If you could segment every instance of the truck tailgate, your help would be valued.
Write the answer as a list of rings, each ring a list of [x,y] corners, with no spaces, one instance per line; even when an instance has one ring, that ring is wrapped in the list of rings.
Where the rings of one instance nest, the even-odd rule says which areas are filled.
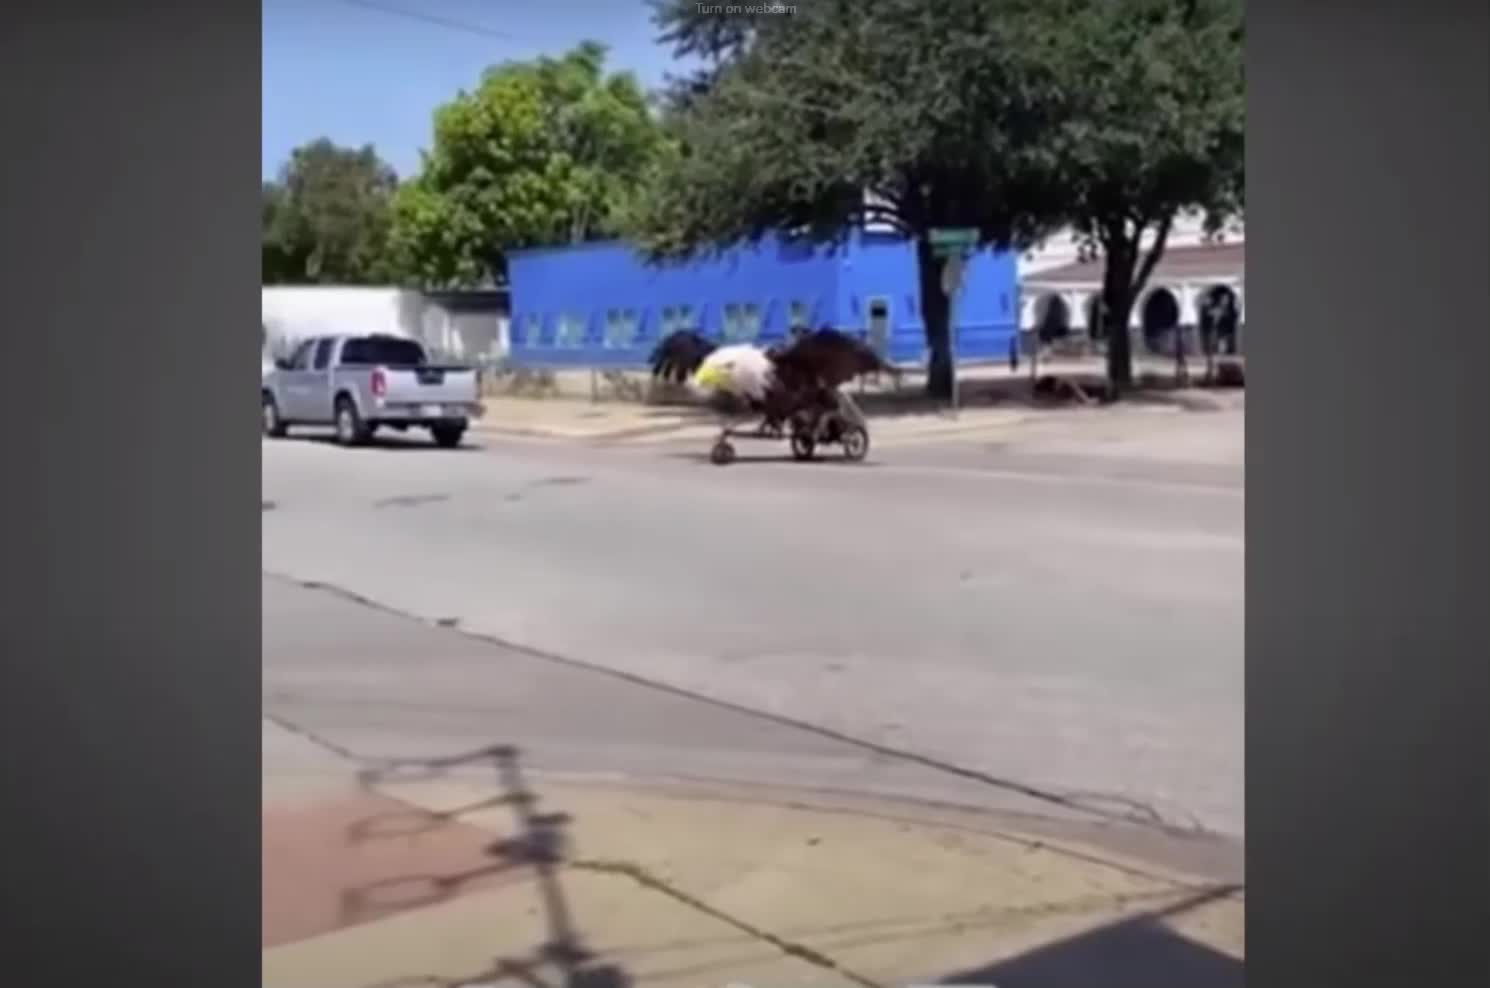
[[[457,367],[423,366],[415,368],[388,369],[385,374],[386,384],[385,400],[390,403],[446,403],[450,404],[475,402],[478,397],[477,371],[471,368]]]

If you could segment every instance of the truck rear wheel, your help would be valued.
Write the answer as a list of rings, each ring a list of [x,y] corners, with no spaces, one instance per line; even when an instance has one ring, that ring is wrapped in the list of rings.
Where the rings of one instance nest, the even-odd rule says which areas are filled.
[[[335,407],[335,427],[337,441],[343,445],[361,445],[370,439],[372,431],[363,421],[352,400],[344,395],[337,399]]]

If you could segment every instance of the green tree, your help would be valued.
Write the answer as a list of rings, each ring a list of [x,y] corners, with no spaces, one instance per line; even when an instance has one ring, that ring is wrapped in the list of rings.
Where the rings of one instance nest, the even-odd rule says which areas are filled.
[[[282,217],[284,209],[284,189],[276,182],[264,182],[261,186],[261,276],[263,284],[280,284],[294,281],[297,271],[297,259],[288,244],[284,242]],[[298,263],[298,271],[304,273],[304,262],[302,258]]]
[[[662,144],[662,132],[636,79],[630,73],[605,74],[605,46],[588,41],[561,57],[502,64],[488,71],[475,91],[463,92],[435,112],[433,147],[425,154],[420,174],[401,188],[395,202],[394,247],[408,278],[426,286],[468,286],[505,278],[504,250],[616,237],[635,189],[652,164]]]
[[[682,257],[787,230],[830,241],[863,219],[886,221],[916,242],[921,300],[929,353],[928,392],[946,398],[951,390],[949,307],[928,233],[940,226],[976,227],[984,245],[1021,250],[1060,226],[1071,223],[1109,256],[1106,299],[1109,318],[1124,320],[1159,256],[1176,210],[1198,205],[1219,220],[1240,201],[1240,5],[1234,0],[877,0],[871,3],[825,0],[798,6],[796,15],[721,22],[685,0],[657,0],[655,20],[679,53],[707,59],[707,67],[672,87],[669,126],[679,140],[634,214],[636,235],[654,259]],[[1132,375],[1126,333],[1110,352],[1113,381],[1124,384]],[[1140,259],[1145,234],[1157,245]]]
[[[388,279],[387,244],[393,194],[397,187],[397,176],[369,145],[358,149],[340,147],[324,138],[295,149],[275,182],[264,183],[261,190],[261,218],[262,276],[265,283],[336,284],[375,284]]]
[[[1119,388],[1132,382],[1132,353],[1128,326],[1135,304],[1164,253],[1172,223],[1183,212],[1202,211],[1212,232],[1243,211],[1245,200],[1244,18],[1242,0],[1051,0],[1039,14],[1048,20],[1041,36],[1040,58],[1058,79],[1050,144],[1054,170],[1069,195],[1067,209],[1077,233],[1105,260],[1101,310],[1105,319],[1109,380]]]
[[[706,58],[705,69],[674,84],[668,106],[679,145],[636,213],[635,236],[654,260],[681,258],[782,232],[822,241],[838,241],[864,220],[887,223],[916,243],[919,288],[929,354],[928,393],[947,398],[952,389],[950,307],[929,233],[938,226],[975,227],[983,245],[1023,248],[1045,234],[1062,218],[1062,202],[1039,143],[1043,93],[1024,38],[1031,20],[992,16],[998,9],[1023,10],[1024,2],[983,0],[879,0],[873,3],[826,0],[798,6],[796,14],[721,23],[683,0],[664,0],[654,5],[656,21],[679,53]]]

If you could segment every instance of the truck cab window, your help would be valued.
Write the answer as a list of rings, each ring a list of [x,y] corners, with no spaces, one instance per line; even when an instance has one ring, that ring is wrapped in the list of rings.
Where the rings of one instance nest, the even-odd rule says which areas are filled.
[[[388,337],[365,337],[348,339],[343,347],[340,362],[342,366],[387,366],[391,368],[407,368],[423,366],[427,362],[423,347],[415,341]]]
[[[320,341],[316,347],[313,366],[313,370],[323,370],[328,367],[335,340],[328,338]]]
[[[315,346],[315,341],[306,341],[297,348],[291,358],[290,363],[291,369],[299,371],[308,369],[311,356]]]

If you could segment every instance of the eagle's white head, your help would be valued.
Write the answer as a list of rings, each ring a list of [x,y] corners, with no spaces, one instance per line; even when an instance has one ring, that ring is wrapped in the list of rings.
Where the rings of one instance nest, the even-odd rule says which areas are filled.
[[[706,395],[723,393],[741,398],[762,400],[773,379],[773,365],[766,353],[758,348],[747,344],[734,344],[718,348],[708,355],[693,376],[691,383],[694,389]]]

